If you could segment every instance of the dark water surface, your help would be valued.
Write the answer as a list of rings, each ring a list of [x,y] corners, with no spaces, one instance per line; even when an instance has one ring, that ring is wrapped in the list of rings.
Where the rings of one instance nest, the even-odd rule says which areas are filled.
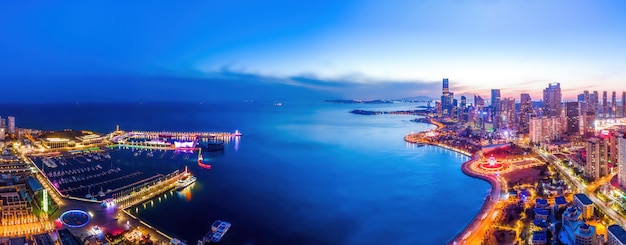
[[[420,124],[410,121],[414,117],[398,115],[366,116],[347,113],[353,109],[397,110],[417,106],[413,104],[358,105],[293,102],[285,102],[279,107],[271,102],[212,104],[80,104],[58,105],[5,105],[0,107],[0,116],[15,115],[18,127],[50,129],[89,129],[102,132],[112,131],[118,123],[123,130],[228,131],[240,130],[244,135],[240,140],[229,142],[223,154],[204,155],[214,165],[212,170],[201,169],[195,163],[195,158],[155,161],[155,164],[169,164],[168,169],[188,167],[199,180],[182,193],[174,192],[155,200],[153,205],[133,207],[132,212],[167,233],[193,244],[207,232],[214,219],[228,220],[234,225],[219,244],[442,244],[461,230],[476,215],[489,187],[487,183],[464,175],[459,167],[468,157],[434,147],[417,147],[405,143],[402,138],[405,134],[430,129],[431,125]],[[150,162],[149,158],[138,158]]]

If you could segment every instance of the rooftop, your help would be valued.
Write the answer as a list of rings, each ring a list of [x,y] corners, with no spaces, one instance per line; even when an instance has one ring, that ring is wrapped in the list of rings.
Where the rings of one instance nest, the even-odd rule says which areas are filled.
[[[544,215],[549,215],[549,211],[545,209],[536,208],[534,209],[535,213],[535,214]]]
[[[621,226],[614,224],[615,225],[608,226],[608,229],[609,233],[613,234],[621,243],[626,243],[626,232]]]
[[[567,204],[567,202],[564,196],[558,196],[556,197],[555,198],[555,203],[558,205]]]
[[[588,196],[582,193],[577,193],[576,195],[575,193],[575,198],[577,198],[582,204],[587,205],[592,205],[593,203],[588,197]]]
[[[533,233],[533,241],[546,241],[547,239],[547,232],[542,232],[536,231],[534,232]]]

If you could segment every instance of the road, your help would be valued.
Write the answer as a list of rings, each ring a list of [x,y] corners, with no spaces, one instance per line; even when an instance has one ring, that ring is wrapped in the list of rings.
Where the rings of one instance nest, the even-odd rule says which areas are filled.
[[[562,175],[566,177],[569,182],[575,187],[577,188],[578,192],[585,194],[589,197],[591,201],[595,204],[597,208],[611,218],[615,223],[621,225],[619,226],[625,227],[626,221],[623,217],[614,210],[607,206],[605,203],[598,199],[594,192],[589,191],[589,189],[570,171],[564,166],[560,162],[555,156],[547,153],[541,150],[538,150],[539,154],[550,162]]]

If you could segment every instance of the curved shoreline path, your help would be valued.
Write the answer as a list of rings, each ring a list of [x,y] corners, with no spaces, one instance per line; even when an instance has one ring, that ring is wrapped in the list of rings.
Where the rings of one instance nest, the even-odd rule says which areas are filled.
[[[405,142],[427,144],[458,152],[471,157],[471,159],[461,165],[463,173],[471,177],[481,179],[487,181],[491,186],[490,194],[485,199],[485,201],[472,221],[468,223],[462,231],[454,237],[449,240],[446,244],[480,244],[493,223],[493,221],[497,216],[498,212],[496,210],[502,189],[502,180],[494,174],[486,174],[474,171],[470,166],[475,162],[480,159],[480,151],[472,153],[447,145],[432,141],[424,140],[419,136],[420,133],[409,134],[404,137]],[[438,127],[435,131],[443,129],[446,126],[432,119],[429,121]]]

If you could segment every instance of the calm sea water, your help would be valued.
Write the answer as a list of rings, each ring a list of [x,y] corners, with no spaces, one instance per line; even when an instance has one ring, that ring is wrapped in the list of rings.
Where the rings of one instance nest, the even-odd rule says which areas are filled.
[[[168,168],[188,166],[198,180],[190,189],[156,199],[153,205],[136,207],[132,212],[167,233],[193,244],[207,232],[214,219],[228,220],[234,225],[219,244],[442,244],[460,231],[477,213],[489,187],[486,182],[468,177],[461,172],[460,167],[467,157],[435,147],[415,147],[404,142],[402,138],[405,134],[430,129],[431,125],[420,124],[410,121],[414,117],[397,115],[371,116],[355,115],[347,112],[353,109],[398,110],[416,106],[415,104],[363,105],[287,102],[280,107],[261,102],[243,103],[225,104],[77,104],[55,105],[5,105],[0,107],[0,116],[15,115],[18,127],[50,129],[90,129],[103,132],[112,131],[118,123],[123,130],[228,131],[240,130],[245,135],[238,141],[229,141],[223,154],[213,154],[207,159],[214,165],[212,170],[199,169],[195,163],[195,158],[155,161],[155,164],[169,164]]]

